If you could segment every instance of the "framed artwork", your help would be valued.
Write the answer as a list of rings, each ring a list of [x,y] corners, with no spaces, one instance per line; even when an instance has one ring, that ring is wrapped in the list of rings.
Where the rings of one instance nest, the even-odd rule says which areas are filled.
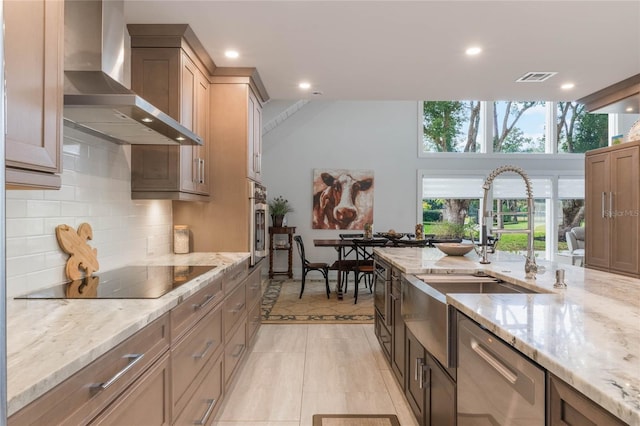
[[[312,229],[364,230],[364,223],[373,223],[374,177],[374,172],[370,170],[323,169],[314,169],[313,180],[313,220]]]

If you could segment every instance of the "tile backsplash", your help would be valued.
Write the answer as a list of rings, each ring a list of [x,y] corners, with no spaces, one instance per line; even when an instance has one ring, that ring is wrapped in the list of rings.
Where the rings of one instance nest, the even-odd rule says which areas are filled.
[[[56,240],[55,229],[58,224],[67,224],[75,228],[83,222],[89,223],[93,229],[93,239],[88,241],[89,245],[97,249],[101,271],[117,268],[149,256],[171,253],[172,217],[171,200],[132,200],[130,188],[130,146],[117,145],[65,126],[62,186],[61,190],[7,190],[6,195],[6,234],[7,296],[11,297],[30,291],[66,282],[64,269],[68,255],[61,250]]]

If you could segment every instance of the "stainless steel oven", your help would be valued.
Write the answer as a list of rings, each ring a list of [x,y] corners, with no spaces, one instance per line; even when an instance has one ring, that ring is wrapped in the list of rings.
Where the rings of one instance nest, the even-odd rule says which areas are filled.
[[[385,326],[390,327],[392,323],[391,312],[391,301],[392,267],[376,258],[375,263],[374,292],[374,305],[378,314],[382,319]]]
[[[250,242],[251,264],[252,266],[259,262],[262,258],[266,257],[268,248],[267,241],[267,219],[268,215],[267,192],[265,187],[256,182],[249,180],[250,190],[250,203],[251,207],[250,224],[250,231],[249,236]]]

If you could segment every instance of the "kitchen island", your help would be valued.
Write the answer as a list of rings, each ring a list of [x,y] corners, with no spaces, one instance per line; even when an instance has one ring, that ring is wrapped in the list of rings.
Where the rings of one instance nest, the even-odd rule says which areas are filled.
[[[161,256],[137,265],[216,266],[211,270],[161,297],[154,299],[117,299],[71,300],[67,299],[47,300],[7,300],[7,415],[10,416],[62,382],[131,336],[168,312],[186,299],[235,266],[249,259],[249,253],[193,253],[189,254]]]
[[[379,257],[406,274],[441,273],[445,272],[468,273],[483,271],[502,280],[531,289],[546,292],[539,294],[450,294],[446,296],[447,303],[485,327],[513,347],[620,419],[631,425],[640,425],[640,280],[623,276],[551,262],[539,261],[547,269],[534,280],[525,278],[523,257],[499,252],[489,257],[492,263],[483,265],[473,252],[463,257],[448,257],[436,249],[402,248],[385,248],[374,250]],[[566,269],[565,281],[569,286],[564,289],[554,289],[555,269]]]

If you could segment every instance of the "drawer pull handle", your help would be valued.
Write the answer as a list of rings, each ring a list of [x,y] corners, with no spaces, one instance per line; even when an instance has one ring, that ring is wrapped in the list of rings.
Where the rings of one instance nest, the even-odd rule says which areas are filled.
[[[207,295],[202,303],[198,304],[193,304],[192,306],[194,310],[194,311],[198,310],[202,308],[212,301],[214,298],[215,300],[216,295]]]
[[[207,409],[203,416],[202,415],[201,419],[194,422],[194,425],[202,425],[206,424],[207,421],[212,412],[217,400],[215,399],[208,399],[206,402],[208,405]]]
[[[242,303],[237,304],[235,309],[230,310],[230,312],[234,313],[238,313],[239,312],[244,308],[245,304],[244,302]]]
[[[206,346],[203,352],[199,354],[193,356],[194,359],[202,359],[210,349],[213,345],[216,342],[212,340],[212,341],[207,342]]]
[[[242,344],[237,346],[238,348],[232,355],[231,353],[231,357],[236,358],[241,357],[239,356],[243,353],[245,346],[246,345]]]
[[[145,354],[128,354],[123,356],[123,358],[127,358],[131,361],[121,370],[117,373],[109,380],[103,383],[92,385],[91,388],[94,392],[97,391],[101,391],[106,389],[109,387],[135,366],[138,362],[142,360]]]

